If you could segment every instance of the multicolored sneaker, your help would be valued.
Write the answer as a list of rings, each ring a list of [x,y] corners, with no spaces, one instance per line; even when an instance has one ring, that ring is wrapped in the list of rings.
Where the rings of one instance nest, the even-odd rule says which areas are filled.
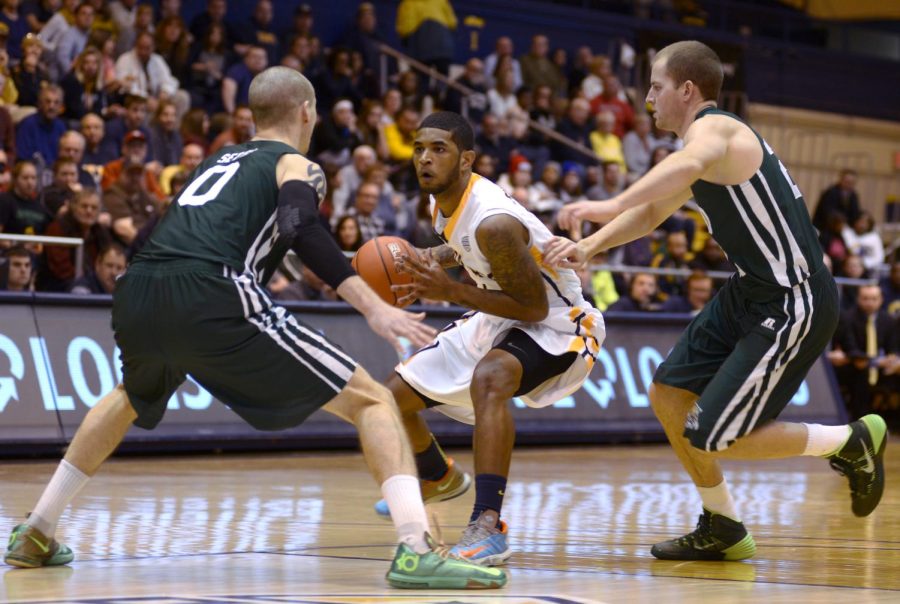
[[[57,566],[70,563],[74,558],[73,552],[66,546],[53,539],[47,538],[40,530],[25,524],[20,524],[14,528],[10,537],[4,560],[7,564],[22,568],[35,568],[45,566]]]
[[[463,495],[471,486],[471,478],[469,474],[462,471],[457,468],[452,458],[447,458],[448,470],[443,477],[435,481],[419,480],[424,503],[431,503],[449,500]],[[382,498],[374,506],[376,513],[386,519],[390,520],[390,513],[386,501]]]
[[[512,552],[507,543],[508,527],[506,523],[498,520],[497,512],[490,510],[486,510],[474,521],[469,523],[458,543],[451,549],[451,553],[474,563],[486,566],[493,566],[503,564],[510,557]]]
[[[493,589],[503,587],[507,580],[506,574],[499,569],[487,568],[469,562],[451,553],[448,548],[437,545],[427,532],[425,537],[431,551],[420,555],[403,543],[399,544],[390,570],[386,575],[387,582],[393,587],[407,589]]]
[[[835,453],[827,458],[832,468],[839,473],[847,477],[851,493],[852,509],[855,516],[864,517],[872,513],[879,503],[883,493],[885,480],[883,462],[884,453],[887,442],[886,434],[887,430],[884,420],[879,415],[869,414],[850,424],[851,433],[846,443]]]
[[[682,537],[656,544],[651,549],[652,555],[659,559],[670,560],[703,560],[707,561],[722,560],[736,561],[752,557],[756,552],[755,542],[742,523],[719,514],[715,514],[704,508],[694,531]]]

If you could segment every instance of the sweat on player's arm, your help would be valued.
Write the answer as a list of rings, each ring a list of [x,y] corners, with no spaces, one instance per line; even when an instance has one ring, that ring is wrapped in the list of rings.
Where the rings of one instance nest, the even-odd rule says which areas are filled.
[[[501,286],[502,290],[487,290],[452,280],[433,257],[404,259],[400,267],[413,275],[413,284],[396,285],[391,288],[401,296],[400,303],[420,297],[435,298],[448,301],[465,307],[501,317],[530,322],[540,321],[547,316],[548,303],[539,268],[529,251],[527,231],[520,221],[509,215],[496,215],[483,220],[476,232],[477,243],[490,264],[492,278]]]

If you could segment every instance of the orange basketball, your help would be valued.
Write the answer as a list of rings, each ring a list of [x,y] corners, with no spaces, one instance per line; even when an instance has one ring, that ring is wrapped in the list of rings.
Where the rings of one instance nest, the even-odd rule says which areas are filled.
[[[400,285],[412,283],[412,278],[410,274],[399,271],[396,264],[403,255],[415,256],[416,252],[412,245],[402,238],[391,236],[380,236],[366,242],[357,252],[351,262],[354,269],[365,282],[385,301],[391,305],[398,306],[398,296],[391,290],[391,285]]]

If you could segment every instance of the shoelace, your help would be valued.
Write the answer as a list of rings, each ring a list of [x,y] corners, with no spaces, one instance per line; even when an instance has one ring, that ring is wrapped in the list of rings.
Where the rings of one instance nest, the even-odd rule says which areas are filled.
[[[714,542],[712,535],[711,520],[706,514],[700,514],[697,525],[694,531],[678,539],[677,541],[679,545],[695,548],[699,545],[702,546]]]
[[[452,547],[445,544],[442,534],[442,530],[436,513],[432,511],[432,524],[434,528],[437,539],[432,538],[429,544],[432,548],[432,551],[444,560],[463,560],[463,558],[456,554],[451,553]]]
[[[867,495],[871,490],[874,480],[866,480],[864,476],[857,470],[856,466],[862,464],[848,461],[838,458],[834,458],[829,461],[831,467],[840,474],[848,479],[851,493],[855,495]]]

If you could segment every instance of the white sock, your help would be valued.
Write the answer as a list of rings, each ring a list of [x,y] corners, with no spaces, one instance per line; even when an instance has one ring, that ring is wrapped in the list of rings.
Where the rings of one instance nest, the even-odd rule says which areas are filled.
[[[381,486],[382,494],[387,504],[398,535],[399,541],[404,543],[419,554],[429,552],[430,548],[425,540],[425,533],[429,531],[429,527],[422,497],[418,478],[410,475],[394,475],[386,480]]]
[[[802,455],[807,456],[817,456],[821,457],[830,455],[836,452],[846,443],[852,431],[848,425],[828,426],[817,424],[804,424],[808,431],[806,447]]]
[[[67,461],[62,460],[34,509],[26,520],[26,524],[35,528],[49,538],[53,538],[59,518],[68,505],[90,478]]]
[[[729,490],[726,480],[724,478],[721,483],[713,487],[697,487],[703,502],[703,507],[711,512],[725,516],[733,520],[740,522],[740,518],[736,510],[734,502]]]

